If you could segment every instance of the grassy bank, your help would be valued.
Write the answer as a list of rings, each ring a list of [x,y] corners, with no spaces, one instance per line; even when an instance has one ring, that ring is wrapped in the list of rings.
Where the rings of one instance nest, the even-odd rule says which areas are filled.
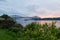
[[[0,40],[60,40],[60,28],[56,28],[58,27],[54,25],[56,24],[53,22],[49,25],[46,23],[42,25],[41,24],[33,23],[29,24],[24,27],[20,24],[19,24],[7,15],[2,15],[0,18]]]

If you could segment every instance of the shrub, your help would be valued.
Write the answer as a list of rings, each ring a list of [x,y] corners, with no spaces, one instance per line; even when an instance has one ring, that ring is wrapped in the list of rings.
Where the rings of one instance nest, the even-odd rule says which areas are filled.
[[[31,40],[59,40],[60,38],[60,32],[59,28],[56,28],[55,23],[51,22],[53,23],[50,25],[49,25],[46,23],[42,25],[40,24],[32,23],[28,25],[24,28],[24,35],[28,37],[26,38],[29,38]]]

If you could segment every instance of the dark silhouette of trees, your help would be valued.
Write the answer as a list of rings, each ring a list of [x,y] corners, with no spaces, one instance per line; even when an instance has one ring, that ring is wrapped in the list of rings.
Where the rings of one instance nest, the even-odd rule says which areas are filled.
[[[1,20],[0,18],[0,26],[3,26],[1,27],[5,29],[12,28],[12,27],[15,28],[15,27],[18,28],[22,29],[24,27],[20,24],[16,23],[16,21],[14,21],[14,19],[9,16],[5,14],[4,14],[0,17],[4,19],[5,20]]]
[[[9,15],[4,14],[0,17],[2,18],[6,19],[5,20],[12,17],[7,16]]]

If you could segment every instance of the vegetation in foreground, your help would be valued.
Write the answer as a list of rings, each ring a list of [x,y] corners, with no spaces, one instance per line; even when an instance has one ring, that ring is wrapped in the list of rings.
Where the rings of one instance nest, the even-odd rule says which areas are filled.
[[[49,25],[46,23],[42,25],[41,24],[33,23],[29,24],[24,27],[20,24],[19,24],[10,17],[9,16],[4,14],[5,15],[0,16],[0,40],[60,40],[60,28],[56,28],[55,23],[53,22]]]

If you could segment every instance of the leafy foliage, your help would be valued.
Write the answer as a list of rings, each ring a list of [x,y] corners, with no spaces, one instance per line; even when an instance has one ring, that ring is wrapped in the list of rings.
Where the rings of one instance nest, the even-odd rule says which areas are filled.
[[[26,35],[28,39],[29,38],[31,40],[60,40],[60,29],[58,28],[56,28],[55,23],[51,22],[53,23],[50,25],[49,25],[46,23],[42,25],[40,24],[32,23],[26,26],[24,29],[25,32],[24,33],[25,37]]]
[[[48,25],[47,23],[43,24],[32,23],[27,25],[24,27],[20,24],[19,24],[7,15],[4,15],[0,17],[0,40],[60,40],[60,28],[58,28],[56,27],[54,22],[52,22],[52,23]]]

